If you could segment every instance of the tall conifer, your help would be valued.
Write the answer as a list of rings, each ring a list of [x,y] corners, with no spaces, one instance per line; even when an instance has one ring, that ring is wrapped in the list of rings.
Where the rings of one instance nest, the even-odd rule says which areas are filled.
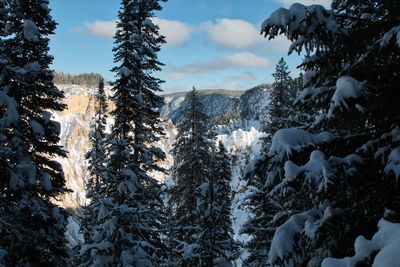
[[[115,104],[115,108],[111,113],[115,121],[108,143],[108,153],[104,178],[99,189],[101,196],[97,219],[99,226],[98,231],[92,236],[92,242],[85,245],[81,250],[81,255],[85,255],[86,261],[81,265],[86,266],[100,264],[104,266],[159,266],[164,251],[160,239],[160,213],[162,209],[161,188],[159,183],[150,173],[164,170],[157,165],[157,161],[164,159],[165,155],[155,144],[163,134],[160,117],[160,109],[163,104],[163,99],[155,93],[160,91],[161,80],[152,76],[154,72],[159,71],[162,65],[157,58],[157,53],[164,42],[164,37],[159,35],[159,28],[151,20],[155,11],[161,10],[160,1],[156,0],[123,0],[118,17],[117,30],[114,49],[115,61],[119,65],[113,68],[117,78],[113,85],[113,94],[111,99]]]
[[[66,211],[54,204],[60,195],[66,192],[65,181],[61,165],[53,158],[57,156],[66,156],[65,152],[59,144],[60,124],[52,119],[52,112],[61,111],[66,107],[60,102],[64,96],[62,92],[56,88],[53,82],[53,74],[49,67],[53,59],[49,54],[49,36],[53,34],[56,26],[46,0],[23,0],[19,1],[1,1],[0,6],[0,168],[0,232],[0,260],[8,266],[51,266],[62,265],[66,254],[65,235]]]
[[[173,249],[178,266],[229,266],[234,259],[237,246],[232,239],[232,230],[230,217],[231,213],[230,206],[230,163],[224,148],[221,143],[218,153],[213,142],[215,137],[197,92],[193,89],[187,96],[189,104],[182,123],[178,127],[178,134],[174,149],[174,175],[175,185],[172,189],[170,203],[173,214],[173,231],[171,235],[173,239]]]

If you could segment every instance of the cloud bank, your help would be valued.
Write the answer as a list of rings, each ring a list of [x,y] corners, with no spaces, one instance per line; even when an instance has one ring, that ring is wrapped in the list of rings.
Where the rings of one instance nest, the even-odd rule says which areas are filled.
[[[241,49],[251,47],[262,41],[262,36],[261,38],[260,32],[254,25],[246,21],[237,19],[228,19],[220,19],[215,22],[207,22],[201,25],[200,27],[205,30],[208,36],[208,40],[213,43],[226,48],[230,48]]]
[[[174,20],[170,20],[157,18],[153,18],[154,23],[159,26],[161,35],[163,35],[166,37],[167,45],[180,45],[186,43],[191,37],[193,30],[191,26],[182,22]],[[82,26],[74,28],[73,32],[86,34],[98,37],[107,39],[111,39],[114,37],[116,30],[116,21],[107,21],[97,20],[95,21],[86,23]]]
[[[271,65],[270,61],[265,58],[256,55],[252,53],[246,52],[242,52],[207,61],[196,63],[187,64],[177,67],[171,67],[167,69],[168,73],[176,77],[183,77],[189,75],[207,73],[226,70],[229,69],[252,68],[263,68],[267,67]]]
[[[278,2],[282,4],[286,7],[288,7],[294,3],[300,3],[304,5],[310,5],[317,4],[325,6],[327,8],[329,8],[332,2],[332,0],[275,0],[273,1]],[[271,0],[266,0],[269,1]]]
[[[284,53],[288,50],[290,43],[284,36],[279,36],[272,40],[265,39],[260,33],[260,27],[243,20],[237,19],[229,19],[226,18],[207,22],[200,25],[200,29],[206,32],[208,43],[226,49],[226,48],[238,50],[245,49],[254,49]]]

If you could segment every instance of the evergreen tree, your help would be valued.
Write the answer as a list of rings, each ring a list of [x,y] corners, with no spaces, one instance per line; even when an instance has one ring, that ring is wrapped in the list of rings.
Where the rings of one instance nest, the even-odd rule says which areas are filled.
[[[278,176],[283,173],[283,169],[275,166],[271,161],[272,160],[267,154],[271,147],[272,137],[279,129],[296,126],[300,126],[299,122],[304,118],[294,105],[296,98],[302,87],[302,77],[292,79],[287,65],[282,57],[274,70],[273,76],[275,81],[271,90],[271,101],[268,113],[268,117],[269,121],[264,122],[263,129],[268,135],[262,144],[262,150],[264,157],[258,161],[254,169],[251,173],[246,174],[245,178],[248,182],[248,186],[251,192],[246,200],[246,204],[252,215],[250,220],[242,227],[241,232],[250,235],[251,239],[246,245],[249,255],[244,262],[244,266],[266,266],[268,259],[268,251],[276,228],[286,216],[285,205],[285,200],[268,196],[268,194],[272,189],[270,177]]]
[[[210,202],[213,206],[213,212],[211,212],[211,226],[214,228],[212,234],[212,248],[216,251],[212,252],[219,257],[214,263],[217,266],[222,266],[225,260],[226,261],[225,265],[229,265],[233,260],[237,258],[240,244],[234,241],[233,238],[232,219],[231,217],[232,213],[231,209],[232,201],[232,193],[230,184],[231,180],[231,160],[228,155],[227,151],[222,142],[219,142],[216,158],[215,170],[213,172],[214,179],[213,184],[214,182],[213,189],[210,185],[210,192],[214,192]]]
[[[229,159],[226,154],[226,151],[222,143],[219,143],[219,149],[216,155],[211,155],[213,167],[208,175],[207,180],[200,185],[200,192],[197,204],[199,214],[200,230],[197,241],[198,247],[196,252],[199,254],[199,266],[232,266],[232,262],[236,256],[238,244],[233,241],[232,236],[233,232],[231,224],[231,208],[230,169],[230,164]]]
[[[49,54],[49,36],[53,34],[56,26],[51,16],[47,0],[22,0],[20,1],[1,1],[0,6],[0,151],[0,236],[0,261],[7,266],[63,266],[66,253],[65,227],[66,211],[54,204],[58,197],[67,191],[61,165],[53,159],[57,156],[66,156],[66,153],[59,144],[60,125],[52,119],[51,112],[61,111],[66,107],[61,102],[64,94],[54,86],[52,72],[49,67],[53,59]]]
[[[101,75],[96,73],[84,73],[76,75],[66,74],[62,72],[54,72],[54,82],[57,84],[62,84],[60,85],[66,84],[70,84],[86,86],[93,86],[93,87],[97,86],[102,79],[103,79]]]
[[[189,100],[189,107],[185,114],[183,122],[178,127],[178,134],[174,149],[174,175],[175,185],[172,190],[170,204],[173,214],[173,249],[178,266],[219,266],[231,264],[237,246],[232,239],[232,231],[230,217],[230,162],[222,145],[217,155],[213,143],[214,135],[197,93],[194,88],[187,96]]]
[[[189,100],[189,105],[184,115],[183,121],[178,127],[178,133],[174,147],[173,153],[174,157],[174,163],[173,174],[175,185],[171,191],[170,204],[173,214],[173,250],[177,255],[176,261],[179,266],[190,266],[200,264],[200,260],[198,250],[198,245],[200,221],[197,207],[197,203],[199,198],[199,187],[208,180],[207,174],[211,168],[211,160],[210,153],[213,149],[212,138],[208,121],[203,109],[203,106],[194,87],[191,92],[186,95]]]
[[[291,94],[293,90],[291,87],[293,83],[291,78],[289,69],[286,63],[282,57],[275,68],[275,72],[272,74],[275,80],[271,92],[271,101],[269,106],[268,115],[268,121],[264,123],[263,127],[263,131],[269,134],[267,138],[266,137],[266,142],[270,144],[272,137],[276,131],[282,128],[285,128],[288,124],[290,113],[294,100],[295,100]]]
[[[261,167],[262,161],[254,172],[246,178],[248,179],[248,186],[251,193],[250,193],[245,202],[248,210],[252,215],[250,219],[244,224],[241,230],[241,234],[248,234],[251,238],[244,246],[249,254],[243,261],[243,266],[255,267],[258,266],[268,266],[268,252],[276,227],[283,220],[284,214],[279,203],[268,197],[267,194],[271,189],[266,183],[266,178],[265,173],[260,171],[264,169]],[[280,218],[275,218],[275,214],[281,214]]]
[[[400,71],[398,63],[400,48],[398,40],[400,20],[400,7],[398,1],[333,1],[332,10],[326,10],[321,6],[304,6],[296,3],[289,9],[278,9],[263,23],[263,33],[272,38],[282,33],[294,42],[290,51],[300,52],[303,48],[309,55],[301,65],[304,71],[304,83],[306,87],[296,101],[302,105],[302,110],[312,112],[318,109],[318,115],[303,129],[283,129],[276,132],[268,155],[269,163],[267,184],[271,185],[267,198],[285,199],[285,210],[289,211],[289,216],[276,230],[268,254],[268,264],[275,266],[329,266],[323,258],[351,256],[353,250],[354,240],[358,235],[371,236],[375,232],[378,221],[383,217],[399,222],[400,202],[397,181],[399,174],[396,170],[398,158],[400,112],[396,106],[400,96],[397,89]],[[354,265],[371,266],[375,252],[355,261]],[[359,36],[366,36],[363,42],[359,43]],[[278,22],[275,17],[288,18]]]
[[[85,240],[89,241],[97,226],[96,213],[99,207],[99,200],[101,200],[100,187],[105,170],[106,154],[106,136],[105,129],[106,131],[107,108],[107,100],[104,89],[104,80],[100,79],[97,92],[95,96],[95,113],[90,124],[89,139],[91,147],[84,157],[88,160],[88,168],[90,176],[86,182],[86,195],[90,202],[83,208],[83,216],[81,219],[82,223],[81,226]]]
[[[115,104],[115,109],[111,112],[115,120],[108,145],[108,154],[104,179],[100,184],[99,191],[101,195],[97,216],[98,229],[87,244],[81,248],[81,254],[85,258],[80,266],[159,266],[165,249],[160,242],[160,214],[162,209],[161,188],[160,183],[149,174],[155,171],[164,171],[157,165],[157,161],[164,159],[165,155],[160,149],[153,146],[163,134],[160,122],[159,112],[163,104],[163,99],[154,93],[160,91],[160,85],[162,81],[151,76],[155,71],[159,71],[162,64],[157,60],[157,53],[164,42],[164,37],[159,35],[159,29],[151,20],[155,11],[162,10],[158,0],[143,1],[139,0],[123,0],[121,9],[119,13],[118,29],[115,38],[115,62],[120,64],[112,70],[117,74],[117,79],[113,86],[113,93],[112,100]]]
[[[107,100],[104,88],[104,81],[105,80],[101,79],[98,86],[98,90],[95,96],[95,113],[90,125],[89,140],[91,144],[91,149],[87,152],[85,156],[88,161],[88,169],[91,176],[87,182],[87,187],[86,189],[88,198],[92,198],[99,191],[100,181],[102,174],[104,171],[105,156],[106,156],[105,146],[106,132],[105,134],[107,119]]]

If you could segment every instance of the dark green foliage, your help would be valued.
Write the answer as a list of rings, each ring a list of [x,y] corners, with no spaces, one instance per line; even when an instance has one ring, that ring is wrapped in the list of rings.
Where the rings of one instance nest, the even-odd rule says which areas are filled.
[[[295,100],[302,88],[302,76],[293,79],[286,63],[282,57],[275,69],[273,76],[276,79],[272,86],[271,93],[271,101],[268,112],[266,115],[268,121],[263,121],[263,130],[269,135],[263,140],[262,147],[264,158],[259,160],[254,169],[251,173],[246,174],[246,179],[251,192],[246,201],[246,205],[253,216],[243,227],[241,232],[249,235],[253,238],[246,245],[250,255],[244,262],[244,266],[263,266],[267,265],[268,257],[268,251],[277,226],[288,216],[284,207],[285,199],[270,198],[267,193],[274,189],[268,177],[282,177],[283,173],[283,168],[276,168],[267,155],[270,149],[273,136],[279,129],[302,125],[304,118],[295,105]]]
[[[209,171],[212,168],[211,155],[213,149],[212,138],[208,119],[204,113],[202,104],[197,93],[194,88],[187,96],[189,100],[189,105],[182,122],[178,127],[178,133],[173,151],[175,164],[173,169],[173,173],[175,184],[171,192],[170,203],[172,210],[173,228],[177,228],[172,236],[174,244],[173,252],[177,254],[176,259],[180,266],[190,266],[194,264],[199,264],[200,260],[198,253],[193,253],[185,256],[183,253],[187,246],[196,246],[199,236],[200,220],[197,207],[197,202],[199,198],[199,187],[208,180]]]

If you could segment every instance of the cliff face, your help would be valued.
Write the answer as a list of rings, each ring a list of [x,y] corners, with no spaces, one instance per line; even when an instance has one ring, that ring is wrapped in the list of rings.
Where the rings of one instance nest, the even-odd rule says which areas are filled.
[[[256,120],[261,121],[265,117],[267,106],[269,105],[270,91],[270,85],[262,85],[240,93],[236,91],[229,93],[229,91],[200,91],[200,100],[203,104],[205,109],[205,113],[216,122],[226,122],[230,119],[243,120]],[[162,112],[163,118],[167,120],[170,119],[175,124],[179,124],[182,120],[184,112],[188,107],[189,104],[185,97],[185,94],[172,94],[165,97],[166,104]]]
[[[83,93],[78,93],[69,96],[64,102],[68,105],[68,109],[55,115],[61,123],[61,143],[68,152],[68,157],[59,159],[62,165],[66,176],[68,188],[74,191],[73,192],[64,196],[62,200],[63,205],[69,208],[77,207],[85,202],[84,185],[84,179],[87,175],[86,166],[84,157],[85,153],[89,148],[88,136],[89,124],[94,113],[94,98],[91,94]]]

